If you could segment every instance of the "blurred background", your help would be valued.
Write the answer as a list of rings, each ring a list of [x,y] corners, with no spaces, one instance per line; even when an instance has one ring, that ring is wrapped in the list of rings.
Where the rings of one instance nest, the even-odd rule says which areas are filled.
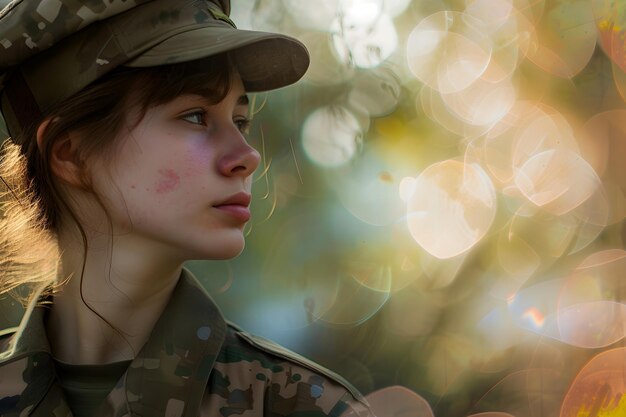
[[[480,415],[486,417],[625,416],[626,252],[623,248],[626,205],[626,1],[615,0],[233,0],[231,16],[240,28],[276,31],[296,36],[310,49],[312,63],[304,79],[295,86],[254,96],[255,114],[249,140],[262,152],[263,162],[255,177],[253,213],[244,254],[228,262],[196,261],[188,264],[230,319],[254,333],[266,336],[336,371],[365,393],[399,384],[424,397],[437,417]]]
[[[392,385],[403,385],[425,398],[436,416],[466,416],[487,412],[494,416],[625,416],[626,412],[625,351],[626,253],[623,249],[626,176],[626,2],[610,0],[238,0],[233,2],[232,19],[242,28],[277,31],[295,36],[308,46],[312,61],[308,74],[295,86],[255,97],[256,114],[249,138],[264,155],[254,186],[253,217],[244,254],[230,262],[193,262],[189,265],[215,297],[227,317],[252,332],[269,337],[337,371],[366,393]]]

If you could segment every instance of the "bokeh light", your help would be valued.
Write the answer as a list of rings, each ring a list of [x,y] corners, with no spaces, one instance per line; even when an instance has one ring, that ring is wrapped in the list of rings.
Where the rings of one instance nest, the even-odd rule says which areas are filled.
[[[435,257],[444,259],[456,256],[466,251],[479,242],[489,229],[496,213],[495,191],[489,178],[478,165],[466,165],[461,162],[450,160],[432,165],[423,171],[417,179],[407,205],[407,219],[409,230],[416,241],[427,251]]]
[[[560,372],[556,369],[530,369],[512,373],[504,378],[497,384],[475,405],[475,409],[482,411],[497,410],[518,417],[545,416],[556,416],[560,410],[561,398],[560,390],[563,385]]]
[[[403,387],[397,386],[385,388],[375,392],[367,397],[368,402],[371,404],[372,410],[377,416],[412,417],[418,416],[423,417],[434,417],[433,411],[428,403],[419,395]]]
[[[303,146],[308,157],[314,162],[322,166],[332,167],[345,164],[355,155],[362,133],[361,127],[357,119],[348,109],[337,106],[330,106],[318,109],[309,115],[302,128]]]
[[[390,16],[395,17],[400,15],[405,12],[405,11],[410,4],[412,0],[384,0],[384,9]]]
[[[339,56],[344,62],[348,62],[362,68],[370,68],[378,66],[394,52],[398,45],[398,39],[394,24],[390,16],[382,11],[382,1],[369,0],[365,3],[365,7],[357,1],[350,1],[350,5],[343,9],[343,13],[340,18],[336,19],[331,29],[333,33],[334,46]]]
[[[514,6],[511,0],[470,0],[466,2],[465,13],[466,13],[478,19],[488,26],[491,32],[497,30],[507,23],[514,11]]]
[[[537,26],[537,37],[532,41],[528,56],[530,60],[544,70],[562,78],[572,78],[582,70],[588,63],[594,51],[597,38],[597,32],[595,26],[591,1],[585,0],[570,0],[566,2],[556,2],[548,1],[542,17],[542,24]]]
[[[599,348],[608,346],[620,340],[626,336],[626,300],[621,295],[626,287],[622,282],[622,278],[626,272],[626,251],[614,249],[596,253],[585,259],[572,275],[567,278],[559,297],[558,321],[561,340],[572,345],[587,348]]]
[[[626,7],[622,2],[607,0],[592,0],[591,5],[596,25],[599,32],[599,40],[600,44],[607,55],[622,71],[626,71],[626,52],[623,47],[626,25]]]
[[[465,122],[447,106],[443,99],[441,94],[425,85],[421,90],[417,98],[416,106],[425,113],[427,117],[447,130],[461,137],[470,139],[478,137],[488,131],[492,127],[488,125],[481,126],[471,125]]]
[[[624,206],[624,190],[626,190],[626,172],[623,161],[626,156],[626,147],[622,138],[626,136],[626,111],[622,109],[617,109],[599,113],[588,119],[583,127],[584,141],[580,141],[581,145],[581,152],[601,178],[604,184],[608,208],[608,218],[605,224],[612,224],[622,220],[626,214]]]
[[[615,417],[623,415],[626,411],[626,402],[624,394],[626,390],[626,385],[624,377],[624,370],[626,366],[626,348],[621,347],[609,350],[598,354],[580,371],[564,399],[560,412],[560,417],[577,416],[588,416],[595,415],[600,416]]]
[[[467,88],[456,93],[442,94],[442,99],[449,109],[459,118],[464,122],[468,124],[482,126],[486,125],[491,126],[500,120],[508,113],[515,103],[516,96],[516,92],[513,86],[507,79],[499,82],[493,82],[479,78]]]
[[[385,165],[375,153],[370,153],[361,156],[358,161],[346,167],[340,172],[334,170],[328,173],[328,182],[347,211],[363,222],[371,225],[382,226],[389,225],[400,220],[404,216],[405,206],[397,192],[401,178],[392,171],[395,167]]]
[[[330,308],[316,318],[329,325],[355,325],[363,323],[375,315],[385,304],[389,298],[392,282],[392,276],[389,267],[383,265],[369,264],[361,262],[357,266],[355,262],[342,271],[346,276],[341,282],[336,298]],[[358,298],[359,302],[353,302]]]
[[[517,171],[515,175],[515,184],[530,202],[557,215],[565,214],[579,206],[591,196],[599,186],[599,179],[589,164],[576,153],[569,151],[560,152],[555,150],[549,150],[537,154],[528,159]]]
[[[493,179],[507,190],[508,195],[516,193],[509,186],[516,187],[526,199],[536,205],[559,214],[564,213],[576,207],[592,194],[600,185],[596,173],[583,158],[579,156],[579,147],[570,125],[564,117],[551,108],[526,102],[518,102],[482,139],[482,158]],[[567,170],[576,171],[577,179],[571,176]],[[581,187],[581,180],[587,185]]]
[[[407,41],[407,56],[409,68],[420,80],[432,88],[443,93],[450,93],[457,92],[466,88],[480,77],[486,70],[491,58],[491,45],[488,38],[476,28],[481,26],[479,21],[469,15],[456,12],[445,11],[436,13],[424,19],[413,29]]]

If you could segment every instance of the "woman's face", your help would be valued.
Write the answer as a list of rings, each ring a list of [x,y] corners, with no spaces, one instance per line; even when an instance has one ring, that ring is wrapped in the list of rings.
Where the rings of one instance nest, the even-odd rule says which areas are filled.
[[[140,123],[122,138],[113,162],[98,161],[89,169],[93,186],[113,220],[115,236],[142,245],[153,246],[181,259],[221,259],[230,258],[240,253],[244,245],[243,228],[248,219],[252,175],[259,163],[259,153],[247,143],[242,133],[248,122],[248,100],[239,77],[235,77],[229,94],[219,104],[211,104],[208,99],[199,95],[183,95],[165,104],[149,109]]]

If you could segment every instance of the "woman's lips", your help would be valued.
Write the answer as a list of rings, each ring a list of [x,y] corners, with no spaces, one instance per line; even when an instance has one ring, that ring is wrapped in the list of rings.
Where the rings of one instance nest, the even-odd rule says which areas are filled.
[[[242,222],[246,222],[250,219],[251,215],[249,208],[247,206],[236,204],[225,204],[221,205],[213,206],[222,212],[235,219]]]
[[[235,219],[242,222],[247,222],[251,216],[249,206],[251,199],[251,195],[244,192],[239,192],[232,195],[224,200],[213,206],[215,208]]]

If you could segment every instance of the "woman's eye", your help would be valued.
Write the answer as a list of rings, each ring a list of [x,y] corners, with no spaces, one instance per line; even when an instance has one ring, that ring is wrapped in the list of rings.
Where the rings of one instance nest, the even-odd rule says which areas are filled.
[[[201,111],[195,111],[197,112],[190,113],[185,115],[181,117],[181,119],[194,124],[201,125],[206,125],[205,114],[205,112]]]
[[[239,118],[241,119],[236,119],[234,122],[239,130],[240,132],[245,134],[249,133],[250,123],[251,125],[251,120],[247,118]]]

